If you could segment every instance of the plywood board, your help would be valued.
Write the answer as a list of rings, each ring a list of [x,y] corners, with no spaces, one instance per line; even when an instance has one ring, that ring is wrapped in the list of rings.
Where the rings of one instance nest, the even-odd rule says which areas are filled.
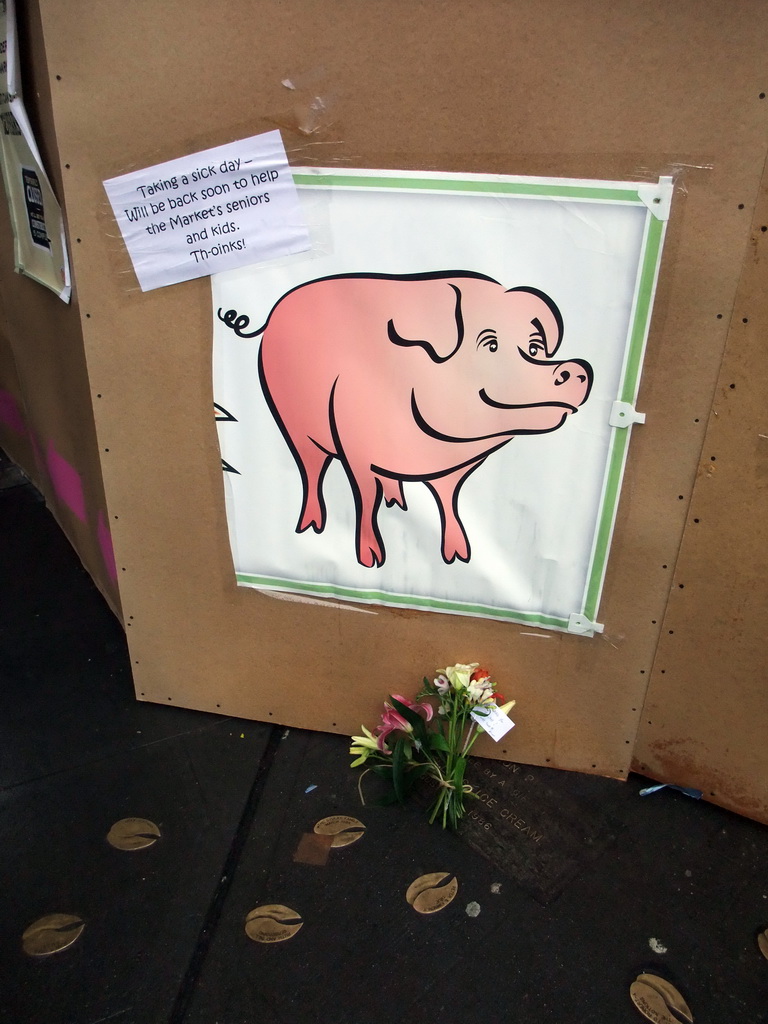
[[[670,581],[670,595],[634,755],[638,769],[659,779],[703,790],[705,797],[730,809],[768,823],[768,747],[765,740],[768,717],[766,622],[768,615],[768,407],[768,297],[765,286],[768,261],[768,176],[755,211],[736,300],[728,314],[729,336],[700,459],[680,554]]]
[[[408,3],[234,2],[215,20],[203,1],[158,4],[39,0],[67,207],[80,300],[88,377],[138,697],[342,733],[372,720],[385,693],[417,686],[421,675],[454,660],[479,660],[490,667],[508,695],[518,698],[518,726],[508,743],[481,753],[620,776],[627,771],[696,471],[766,150],[763,47],[768,11],[753,1],[734,14],[713,3],[649,3],[641,7],[603,3]],[[218,449],[211,411],[211,314],[208,282],[196,281],[141,295],[111,217],[100,182],[117,174],[281,126],[291,163],[648,180],[675,173],[676,194],[638,407],[649,417],[633,439],[600,616],[607,632],[593,639],[423,612],[308,604],[236,589],[228,550]]]

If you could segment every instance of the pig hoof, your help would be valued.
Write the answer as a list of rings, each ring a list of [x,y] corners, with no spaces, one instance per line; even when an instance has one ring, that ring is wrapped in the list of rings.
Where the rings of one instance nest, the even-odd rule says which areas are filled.
[[[324,528],[324,522],[315,520],[314,518],[305,519],[300,520],[296,528],[296,533],[302,533],[311,528],[317,534],[322,533]]]
[[[379,567],[384,563],[384,555],[382,551],[376,551],[371,548],[360,553],[359,560],[360,564],[367,568]]]
[[[457,550],[450,553],[443,551],[443,558],[447,564],[451,564],[456,560],[468,563],[471,557],[471,553],[467,545],[467,548],[460,550],[462,551]]]
[[[388,499],[385,499],[386,507],[390,508],[394,506],[399,506],[402,510],[407,511],[407,505],[405,499],[402,497],[396,496]]]

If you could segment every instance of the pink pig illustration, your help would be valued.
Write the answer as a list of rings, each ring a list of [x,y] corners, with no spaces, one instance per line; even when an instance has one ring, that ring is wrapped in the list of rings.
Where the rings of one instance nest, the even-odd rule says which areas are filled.
[[[259,360],[262,390],[297,464],[303,484],[303,503],[296,531],[323,531],[326,519],[322,480],[333,458],[341,461],[356,503],[356,558],[365,567],[382,566],[386,554],[376,518],[382,501],[406,509],[403,481],[421,481],[434,493],[442,523],[442,559],[447,563],[470,560],[470,544],[458,513],[458,494],[463,483],[488,457],[516,436],[555,431],[587,400],[593,379],[592,367],[583,360],[553,360],[562,340],[563,322],[558,308],[546,294],[530,286],[507,289],[491,278],[464,270],[410,275],[348,274],[318,279],[295,287],[278,300],[261,329],[245,335],[249,320],[232,310],[218,316],[241,337],[263,336]]]

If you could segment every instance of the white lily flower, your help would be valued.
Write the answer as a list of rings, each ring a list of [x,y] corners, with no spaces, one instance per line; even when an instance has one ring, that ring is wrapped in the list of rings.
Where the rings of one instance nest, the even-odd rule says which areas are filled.
[[[470,678],[475,669],[479,667],[479,663],[473,663],[471,664],[458,664],[446,668],[444,673],[447,677],[455,690],[468,689]]]

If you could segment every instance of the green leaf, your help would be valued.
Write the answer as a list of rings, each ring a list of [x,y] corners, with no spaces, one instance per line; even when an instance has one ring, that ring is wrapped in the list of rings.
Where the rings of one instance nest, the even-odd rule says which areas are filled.
[[[438,750],[446,752],[451,751],[448,743],[442,733],[435,732],[430,734],[429,739],[429,745],[432,750]]]
[[[389,699],[393,708],[412,726],[415,737],[424,745],[427,741],[428,735],[425,722],[421,715],[404,705],[401,702],[390,696]]]
[[[394,805],[399,802],[394,793],[389,793],[376,800],[373,805],[385,807]]]
[[[405,740],[401,738],[397,742],[393,751],[392,760],[392,781],[396,798],[401,803],[404,801],[405,793],[403,782],[403,778],[405,762]]]
[[[466,757],[458,757],[454,769],[452,782],[457,791],[462,791],[463,783],[467,761]]]

